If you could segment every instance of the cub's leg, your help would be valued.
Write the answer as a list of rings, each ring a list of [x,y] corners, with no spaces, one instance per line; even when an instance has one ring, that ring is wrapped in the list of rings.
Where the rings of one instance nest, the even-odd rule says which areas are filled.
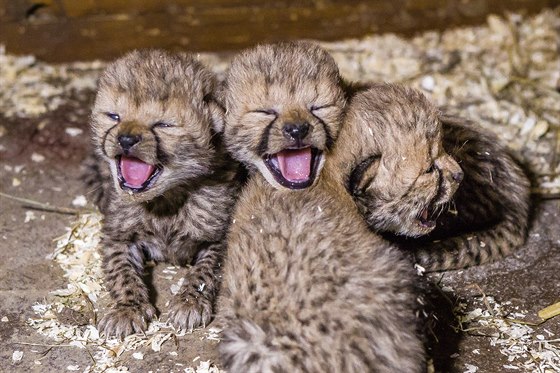
[[[105,285],[116,304],[110,309],[99,322],[98,329],[106,336],[114,335],[120,338],[133,333],[142,332],[147,329],[148,322],[156,316],[156,310],[150,303],[148,289],[143,280],[145,256],[142,249],[135,244],[118,243],[111,240],[107,240],[111,242],[103,242],[103,247],[107,248],[103,256],[103,264],[105,276]]]
[[[221,274],[221,266],[223,254],[225,247],[223,243],[211,243],[205,248],[200,250],[195,262],[185,277],[182,287],[171,303],[169,321],[178,328],[184,330],[190,330],[201,325],[204,327],[209,324],[213,316],[213,310],[218,289],[220,284]]]

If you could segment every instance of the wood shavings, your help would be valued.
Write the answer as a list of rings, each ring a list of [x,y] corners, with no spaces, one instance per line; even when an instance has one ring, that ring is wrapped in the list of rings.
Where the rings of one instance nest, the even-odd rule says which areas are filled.
[[[45,159],[46,158],[42,155],[37,153],[32,153],[31,158],[32,161],[35,162],[39,163],[44,161]]]
[[[64,103],[63,97],[68,96],[73,92],[88,89],[92,90],[96,88],[96,80],[104,64],[97,61],[86,63],[78,63],[55,65],[51,65],[38,61],[32,56],[13,56],[5,54],[5,47],[0,45],[0,84],[3,88],[0,92],[0,111],[7,117],[16,117],[27,118],[36,117],[48,111],[54,110]]]
[[[538,315],[541,319],[546,320],[557,316],[560,315],[560,302],[551,305],[543,309],[538,312]]]
[[[79,128],[69,127],[68,126],[65,130],[65,133],[72,137],[75,137],[81,135],[83,132],[83,130]]]
[[[183,371],[186,373],[225,373],[225,371],[221,370],[215,365],[209,361],[201,361],[198,366],[197,368],[187,368]]]
[[[87,201],[85,196],[83,195],[77,195],[72,201],[72,205],[76,207],[83,207],[87,205]]]
[[[504,369],[517,370],[524,372],[534,372],[559,371],[560,367],[560,339],[551,339],[555,335],[548,330],[548,339],[541,334],[536,334],[533,325],[505,317],[504,304],[497,303],[493,297],[486,296],[481,300],[483,306],[466,312],[466,304],[456,310],[462,330],[480,336],[488,337],[490,346],[499,350],[501,354],[505,355],[508,361],[507,368],[504,364]],[[518,312],[516,316],[521,315],[524,319],[526,314]]]
[[[417,263],[414,264],[414,268],[416,271],[417,275],[422,276],[425,274],[425,268]]]
[[[207,331],[206,339],[216,341],[220,341],[221,339],[220,335],[223,329],[215,327],[209,327]]]
[[[29,210],[25,212],[24,224],[25,223],[27,223],[31,221],[36,219],[35,213],[32,211]]]
[[[176,284],[173,284],[170,286],[170,290],[173,295],[175,295],[179,293],[181,288],[184,283],[185,279],[182,277],[181,277]]]
[[[52,291],[51,295],[56,298],[51,302],[33,304],[33,310],[38,316],[28,320],[28,324],[41,334],[69,347],[86,348],[92,352],[92,358],[95,363],[90,366],[79,369],[87,373],[94,372],[115,372],[128,369],[122,363],[127,360],[122,356],[131,356],[136,359],[144,358],[146,352],[134,351],[140,349],[144,351],[148,348],[155,353],[160,352],[163,344],[175,337],[185,336],[185,332],[178,333],[169,324],[156,320],[150,323],[144,335],[139,334],[129,335],[121,341],[115,338],[101,338],[94,323],[97,302],[100,297],[106,296],[102,278],[101,260],[98,250],[102,216],[98,214],[81,215],[77,222],[62,236],[56,240],[56,249],[48,258],[57,262],[64,271],[64,276],[69,282],[65,288]],[[83,322],[76,319],[89,315],[89,321]],[[211,367],[199,372],[219,372]]]
[[[17,351],[17,350],[13,352],[12,357],[12,361],[15,363],[20,362],[22,360],[23,356],[23,351]]]

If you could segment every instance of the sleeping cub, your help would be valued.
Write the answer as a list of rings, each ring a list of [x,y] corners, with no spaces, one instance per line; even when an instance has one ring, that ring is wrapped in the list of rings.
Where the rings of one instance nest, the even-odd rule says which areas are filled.
[[[246,164],[251,171],[251,177],[239,200],[228,237],[228,248],[219,311],[225,325],[220,351],[224,367],[231,372],[423,372],[424,350],[416,329],[416,298],[410,264],[405,261],[397,249],[369,231],[344,187],[338,172],[329,166],[330,151],[340,128],[345,102],[338,69],[330,55],[316,45],[301,42],[259,46],[236,57],[226,75],[224,95],[226,114],[224,141],[234,157]]]
[[[429,271],[455,269],[492,261],[509,254],[524,242],[527,230],[530,200],[528,178],[501,145],[496,137],[464,119],[442,114],[420,91],[393,84],[375,84],[356,93],[351,99],[345,123],[338,140],[338,146],[346,151],[337,153],[337,160],[341,165],[347,186],[368,224],[374,231],[387,233],[411,250],[419,264]],[[398,239],[394,236],[425,237],[414,239]]]
[[[237,189],[235,164],[225,156],[211,127],[221,119],[221,110],[211,101],[215,80],[212,74],[191,56],[184,54],[175,55],[159,50],[133,51],[108,66],[101,76],[92,115],[91,124],[96,160],[89,180],[92,185],[98,179],[100,207],[105,216],[102,231],[102,250],[105,285],[114,303],[113,308],[106,313],[99,323],[99,330],[107,335],[123,336],[145,330],[148,322],[157,314],[149,299],[148,290],[143,278],[145,260],[165,261],[179,265],[192,265],[180,291],[170,306],[170,321],[179,328],[190,329],[210,322],[219,279],[219,269],[224,249],[222,243],[228,224]]]

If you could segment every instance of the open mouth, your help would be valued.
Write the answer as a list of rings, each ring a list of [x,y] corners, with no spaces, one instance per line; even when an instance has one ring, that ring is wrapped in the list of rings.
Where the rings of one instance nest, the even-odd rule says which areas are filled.
[[[427,228],[434,228],[436,225],[436,220],[433,216],[433,209],[432,209],[428,207],[423,210],[418,218],[419,223],[422,227]]]
[[[116,159],[119,183],[122,189],[136,193],[144,191],[152,187],[163,168],[148,164],[137,158],[124,156],[121,156]]]
[[[424,228],[431,229],[435,227],[437,218],[435,203],[437,198],[433,198],[430,202],[421,212],[417,219],[420,226]]]
[[[310,147],[295,149],[286,149],[274,154],[264,156],[264,162],[278,183],[287,188],[292,189],[302,189],[312,185],[315,178],[322,154],[318,149]]]

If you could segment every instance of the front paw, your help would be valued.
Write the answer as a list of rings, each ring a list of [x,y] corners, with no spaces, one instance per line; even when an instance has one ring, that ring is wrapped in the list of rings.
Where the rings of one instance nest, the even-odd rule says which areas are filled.
[[[156,315],[156,310],[151,304],[145,304],[144,305],[128,306],[117,305],[116,307],[108,311],[99,322],[98,329],[101,333],[107,337],[114,336],[121,338],[134,333],[143,333],[147,328],[149,320],[150,322]]]
[[[187,294],[183,293],[175,296],[170,306],[170,311],[169,320],[177,329],[191,331],[195,328],[200,326],[204,327],[209,324],[212,318],[213,310],[213,302],[204,295],[200,293],[194,294]]]

